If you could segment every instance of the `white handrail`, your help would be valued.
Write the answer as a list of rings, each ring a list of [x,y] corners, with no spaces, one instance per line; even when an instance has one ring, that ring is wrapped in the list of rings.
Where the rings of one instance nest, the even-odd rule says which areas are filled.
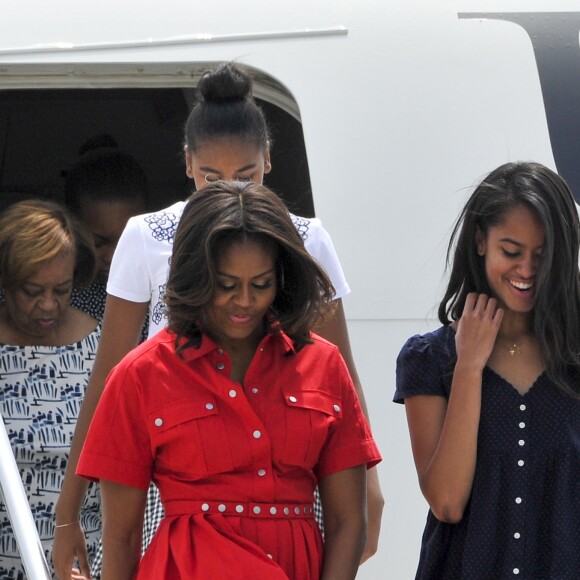
[[[348,35],[348,30],[344,25],[326,28],[266,31],[243,33],[221,34],[204,33],[163,38],[150,38],[131,40],[109,41],[86,43],[59,42],[21,47],[0,47],[0,56],[6,56],[30,54],[59,53],[85,51],[108,50],[130,49],[171,46],[182,46],[200,44],[232,42],[264,40],[271,40]]]
[[[51,575],[43,551],[30,509],[29,504],[7,434],[3,420],[0,415],[0,488],[17,542],[25,571],[29,580],[51,580]]]

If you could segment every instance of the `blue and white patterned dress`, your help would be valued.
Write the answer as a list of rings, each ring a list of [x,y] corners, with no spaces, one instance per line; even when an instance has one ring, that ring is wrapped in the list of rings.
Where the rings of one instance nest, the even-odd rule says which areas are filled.
[[[57,347],[0,345],[0,409],[22,478],[36,525],[48,562],[50,562],[55,520],[54,510],[61,488],[77,418],[93,364],[100,335],[100,327],[77,343]],[[4,502],[0,500],[0,579],[26,579]],[[101,532],[100,500],[97,486],[90,485],[81,513],[81,523],[87,537],[89,558],[93,560]]]

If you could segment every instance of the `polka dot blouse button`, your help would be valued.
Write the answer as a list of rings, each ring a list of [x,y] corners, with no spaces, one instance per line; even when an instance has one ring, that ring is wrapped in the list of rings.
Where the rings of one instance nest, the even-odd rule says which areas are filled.
[[[236,390],[232,389],[228,393],[231,398],[235,398],[237,395],[237,394]]]
[[[524,422],[520,422],[519,425],[520,429],[524,429],[526,425]]]
[[[515,532],[517,533],[514,533],[514,538],[516,539],[520,539],[521,535],[519,532]]]
[[[260,431],[258,430],[257,430],[253,432],[253,437],[256,439],[260,439],[262,435]]]
[[[526,406],[525,404],[521,404],[519,408],[520,408],[521,411],[525,411],[526,410]]]
[[[515,503],[517,504],[521,504],[522,502],[522,498],[520,497],[516,497],[515,499]]]
[[[513,574],[516,575],[518,575],[520,571],[518,568],[514,568],[513,570]]]
[[[519,440],[518,443],[519,446],[523,446],[525,445],[525,441],[523,440]]]
[[[214,405],[211,403],[207,403],[205,406],[207,410],[212,410],[214,409]]]
[[[163,420],[160,418],[156,418],[154,422],[155,426],[159,427],[163,425]]]
[[[223,362],[219,362],[216,364],[216,368],[219,370],[223,370],[225,368],[225,364]]]
[[[525,463],[524,460],[518,460],[518,466],[524,466]]]

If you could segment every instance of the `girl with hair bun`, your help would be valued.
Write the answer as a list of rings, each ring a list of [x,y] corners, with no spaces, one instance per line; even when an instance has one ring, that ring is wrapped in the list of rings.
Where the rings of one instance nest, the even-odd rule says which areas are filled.
[[[147,209],[148,198],[146,177],[143,170],[134,158],[120,150],[115,139],[107,134],[95,136],[84,143],[79,150],[80,159],[67,173],[64,188],[65,204],[85,225],[93,237],[97,254],[97,273],[95,281],[87,288],[82,291],[74,290],[72,298],[73,304],[99,320],[103,319],[106,296],[106,287],[112,258],[118,241],[129,218],[142,213]]]
[[[117,142],[110,134],[99,134],[85,141],[79,149],[79,160],[65,173],[64,196],[67,207],[79,218],[93,238],[97,261],[97,268],[95,280],[85,288],[73,288],[70,302],[73,306],[102,322],[107,294],[106,289],[113,254],[129,218],[146,212],[148,201],[147,181],[144,171],[136,160],[130,155],[120,150]],[[98,578],[100,575],[100,563],[103,547],[99,545],[92,563],[92,576]],[[141,330],[140,341],[145,340],[148,334],[147,320]]]
[[[149,337],[153,336],[165,326],[163,299],[176,229],[186,202],[179,202],[163,210],[130,219],[116,250],[107,287],[108,296],[103,327],[103,335],[85,403],[82,409],[71,455],[70,467],[57,508],[57,518],[74,521],[87,484],[73,473],[91,419],[104,386],[105,379],[112,367],[138,343],[139,331],[145,317],[149,313]],[[185,126],[184,152],[187,176],[193,179],[197,190],[218,180],[262,183],[264,176],[271,170],[269,130],[263,113],[252,97],[251,77],[233,64],[222,64],[202,77],[199,84],[201,99],[193,108]],[[345,317],[341,298],[350,291],[330,237],[318,218],[304,218],[290,214],[290,218],[303,239],[306,249],[325,269],[335,290],[334,313],[315,331],[338,346],[351,374],[365,413],[364,397],[350,348]],[[88,569],[84,549],[82,529],[67,528],[56,543],[53,557],[58,563],[55,568],[61,572],[60,580],[68,580],[66,572],[73,557],[78,557],[84,570]],[[363,560],[373,554],[377,549],[383,503],[376,469],[371,469],[368,475],[369,534]],[[154,533],[159,516],[146,517],[145,525]],[[318,519],[323,518],[318,507]]]

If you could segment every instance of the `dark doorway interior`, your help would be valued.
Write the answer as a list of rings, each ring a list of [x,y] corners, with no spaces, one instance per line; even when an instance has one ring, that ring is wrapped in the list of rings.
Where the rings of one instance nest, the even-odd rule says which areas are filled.
[[[65,173],[78,159],[78,150],[86,140],[100,134],[110,134],[118,143],[120,149],[133,155],[143,167],[147,175],[153,210],[161,208],[187,196],[194,186],[186,176],[182,156],[182,129],[195,96],[190,88],[99,89],[24,89],[0,91],[0,206],[4,207],[13,201],[32,196],[61,200]],[[264,101],[259,101],[268,119],[273,134],[272,171],[266,178],[266,184],[282,196],[294,213],[309,217],[315,215],[301,123],[280,108]]]

